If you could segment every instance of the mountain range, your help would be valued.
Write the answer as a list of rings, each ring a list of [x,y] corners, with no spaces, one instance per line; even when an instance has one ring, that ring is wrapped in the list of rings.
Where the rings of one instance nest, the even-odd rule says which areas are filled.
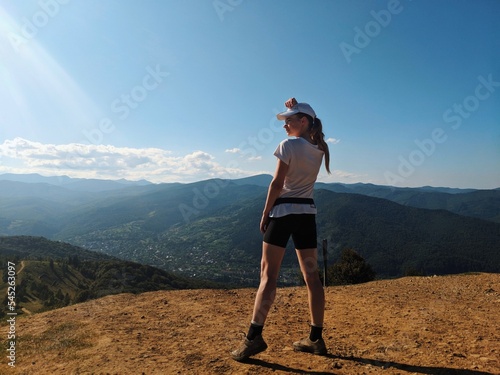
[[[33,235],[66,242],[120,258],[154,266],[188,276],[247,286],[257,283],[262,239],[258,225],[271,175],[262,175],[236,180],[209,180],[188,184],[153,184],[146,182],[88,180],[63,177],[46,178],[38,175],[0,175],[0,235]],[[482,190],[425,187],[419,188],[403,188],[365,184],[331,184],[317,183],[315,194],[318,210],[317,222],[320,239],[328,239],[328,261],[333,263],[343,248],[353,248],[371,264],[379,278],[395,277],[414,272],[425,274],[441,274],[473,271],[500,272],[500,189]],[[298,266],[293,251],[287,251],[282,268],[281,283],[297,284]]]

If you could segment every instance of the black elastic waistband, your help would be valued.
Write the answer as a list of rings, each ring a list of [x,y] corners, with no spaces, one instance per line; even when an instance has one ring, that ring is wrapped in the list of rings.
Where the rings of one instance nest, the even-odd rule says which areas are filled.
[[[281,204],[287,203],[291,203],[304,204],[314,205],[314,200],[311,198],[307,198],[289,197],[285,197],[283,198],[279,198],[275,200],[274,206]]]

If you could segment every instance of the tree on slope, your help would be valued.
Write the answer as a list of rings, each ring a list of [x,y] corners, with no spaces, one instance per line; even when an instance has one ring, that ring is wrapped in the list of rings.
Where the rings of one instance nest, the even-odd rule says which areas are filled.
[[[330,266],[327,271],[329,283],[329,285],[342,285],[357,284],[371,281],[375,279],[375,273],[370,265],[353,249],[346,248],[342,252],[339,261]]]

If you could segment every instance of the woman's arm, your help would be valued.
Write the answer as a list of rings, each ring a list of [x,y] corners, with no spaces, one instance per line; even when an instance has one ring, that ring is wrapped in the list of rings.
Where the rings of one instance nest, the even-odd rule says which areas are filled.
[[[288,170],[288,165],[278,158],[278,161],[275,173],[273,179],[270,184],[264,209],[260,225],[260,229],[263,234],[267,229],[267,225],[269,220],[268,216],[276,200],[279,196],[283,187],[286,174]]]

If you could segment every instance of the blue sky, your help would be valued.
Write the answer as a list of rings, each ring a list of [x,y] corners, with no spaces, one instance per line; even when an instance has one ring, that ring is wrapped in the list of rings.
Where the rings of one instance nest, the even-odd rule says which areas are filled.
[[[273,173],[276,161],[272,153],[286,135],[274,115],[284,109],[283,102],[291,96],[311,104],[322,121],[331,152],[333,174],[328,176],[323,168],[318,179],[325,182],[366,183],[401,186],[500,187],[500,2],[496,0],[409,0],[369,1],[347,0],[330,1],[196,0],[105,0],[30,0],[0,4],[0,82],[0,173],[33,173],[107,179],[145,179],[155,182],[190,182],[214,177],[237,178],[262,173]]]

